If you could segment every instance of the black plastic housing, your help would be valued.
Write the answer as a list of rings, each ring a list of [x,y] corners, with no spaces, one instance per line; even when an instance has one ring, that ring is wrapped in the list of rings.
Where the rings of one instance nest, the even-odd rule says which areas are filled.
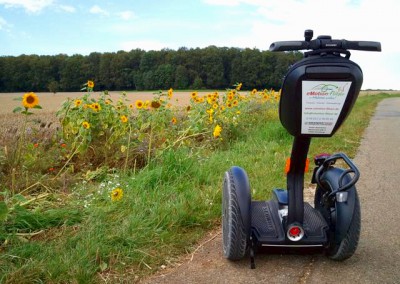
[[[363,76],[361,68],[355,63],[347,58],[334,54],[327,54],[323,55],[319,54],[317,55],[309,56],[303,59],[292,66],[285,77],[282,87],[279,108],[279,115],[282,124],[290,134],[294,136],[313,137],[329,137],[334,134],[345,120],[350,112],[357,98],[363,82]],[[344,101],[341,106],[338,117],[331,121],[329,126],[331,130],[322,130],[317,128],[302,132],[302,123],[309,123],[301,120],[308,119],[316,119],[311,117],[306,118],[305,112],[302,108],[303,100],[303,84],[317,84],[321,82],[328,86],[338,84],[341,86],[351,84]],[[316,121],[311,123],[318,124],[329,123]],[[326,117],[322,110],[319,117]],[[313,92],[306,92],[307,96]],[[307,81],[312,83],[302,83]],[[318,93],[324,94],[322,91]]]

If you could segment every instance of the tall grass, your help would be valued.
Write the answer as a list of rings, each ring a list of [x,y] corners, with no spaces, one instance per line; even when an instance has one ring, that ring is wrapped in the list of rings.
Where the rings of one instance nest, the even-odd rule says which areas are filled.
[[[187,146],[167,149],[157,156],[140,172],[129,170],[124,175],[122,171],[99,173],[101,182],[82,182],[64,194],[57,194],[52,198],[35,205],[33,214],[26,214],[29,207],[17,207],[0,229],[1,252],[0,259],[0,283],[33,283],[37,282],[66,283],[97,283],[104,278],[114,282],[133,282],[157,270],[163,265],[169,266],[178,256],[191,250],[193,246],[206,231],[219,225],[221,205],[221,189],[223,173],[233,165],[238,165],[246,169],[249,176],[254,199],[268,199],[273,187],[285,187],[284,163],[290,154],[292,139],[280,125],[276,108],[261,115],[254,115],[246,128],[234,141],[226,141],[216,148]],[[345,151],[351,156],[355,155],[362,134],[377,103],[387,95],[361,97],[345,124],[333,138],[313,140],[309,156],[322,152]],[[110,202],[109,194],[116,187],[124,189],[124,197],[118,202]]]

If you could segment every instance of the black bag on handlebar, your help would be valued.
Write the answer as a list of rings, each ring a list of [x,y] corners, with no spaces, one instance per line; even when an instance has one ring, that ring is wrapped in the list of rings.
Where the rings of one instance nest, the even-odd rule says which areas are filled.
[[[279,112],[280,119],[282,124],[292,136],[320,137],[329,137],[333,135],[348,116],[357,98],[362,85],[363,77],[362,70],[357,64],[350,60],[337,54],[331,54],[319,54],[306,57],[292,66],[285,77],[282,85]]]

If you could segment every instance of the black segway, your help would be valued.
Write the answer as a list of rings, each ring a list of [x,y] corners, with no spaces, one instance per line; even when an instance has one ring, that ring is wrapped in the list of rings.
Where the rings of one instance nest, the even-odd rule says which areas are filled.
[[[235,166],[225,173],[223,185],[222,215],[223,247],[224,256],[230,260],[240,260],[249,252],[251,260],[251,267],[254,268],[254,253],[258,247],[321,247],[332,260],[344,260],[352,256],[357,248],[360,232],[361,221],[360,204],[355,185],[360,175],[358,169],[344,153],[340,153],[332,155],[322,154],[314,158],[315,165],[312,180],[317,186],[313,206],[303,200],[304,174],[311,137],[331,137],[338,129],[349,114],[358,96],[364,77],[359,66],[350,60],[350,50],[381,51],[380,42],[360,41],[334,40],[329,36],[320,36],[313,40],[313,30],[305,30],[305,41],[286,41],[273,43],[270,47],[270,51],[282,51],[311,50],[304,53],[304,58],[293,65],[286,74],[283,82],[279,107],[279,115],[281,123],[294,138],[287,174],[287,190],[275,188],[272,192],[272,199],[267,201],[252,201],[249,181],[246,172],[241,168]],[[334,166],[339,159],[348,166],[342,168]]]

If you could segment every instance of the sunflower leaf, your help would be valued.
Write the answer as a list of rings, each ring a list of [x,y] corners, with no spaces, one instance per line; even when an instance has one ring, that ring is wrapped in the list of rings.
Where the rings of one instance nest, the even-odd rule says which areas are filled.
[[[14,107],[13,113],[20,112],[22,111],[22,108],[20,107],[16,107],[15,109]]]
[[[39,105],[34,106],[35,109],[41,109],[43,108]]]

